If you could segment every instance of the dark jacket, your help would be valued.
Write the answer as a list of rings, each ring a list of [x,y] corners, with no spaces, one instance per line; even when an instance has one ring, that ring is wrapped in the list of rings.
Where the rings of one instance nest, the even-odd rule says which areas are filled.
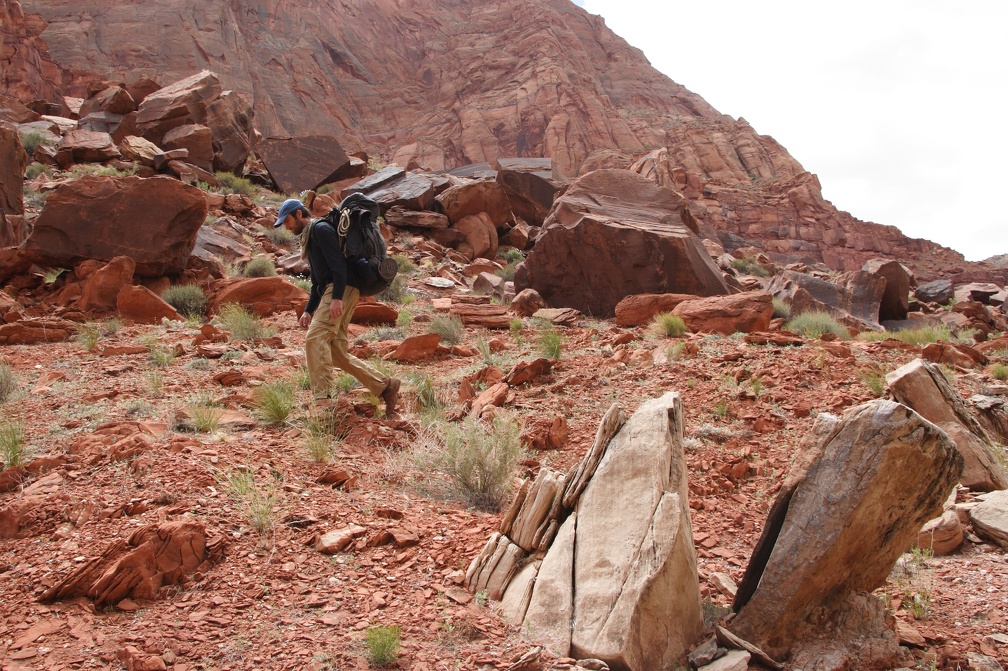
[[[359,287],[361,282],[351,266],[349,268],[341,248],[339,238],[332,224],[323,218],[313,223],[308,242],[308,260],[310,267],[311,289],[308,302],[305,311],[310,314],[314,313],[320,303],[327,285],[332,284],[331,296],[336,300],[341,300],[347,285]]]

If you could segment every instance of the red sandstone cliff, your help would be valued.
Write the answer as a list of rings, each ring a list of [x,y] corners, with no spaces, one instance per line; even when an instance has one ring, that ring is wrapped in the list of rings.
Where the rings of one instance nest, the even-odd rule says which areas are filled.
[[[964,263],[961,255],[928,241],[910,240],[893,228],[861,222],[822,199],[817,180],[770,137],[758,135],[746,122],[721,115],[702,99],[653,69],[641,53],[610,31],[601,18],[588,14],[567,0],[506,0],[476,4],[463,0],[283,0],[198,3],[193,0],[151,0],[139,3],[108,0],[24,0],[24,17],[13,0],[2,0],[4,8],[3,48],[8,57],[0,94],[52,99],[55,92],[82,96],[93,78],[131,81],[146,74],[165,84],[207,67],[220,74],[223,85],[248,94],[254,101],[256,125],[265,136],[333,134],[350,151],[361,149],[401,165],[440,169],[507,156],[548,156],[566,175],[575,176],[592,150],[613,149],[635,157],[663,147],[667,182],[692,200],[695,212],[731,247],[755,243],[781,259],[823,260],[840,270],[860,266],[864,259],[884,255],[902,259],[925,278]]]

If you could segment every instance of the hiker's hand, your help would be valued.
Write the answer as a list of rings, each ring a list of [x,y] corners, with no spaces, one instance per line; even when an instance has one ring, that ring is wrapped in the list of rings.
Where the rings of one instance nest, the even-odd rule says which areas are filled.
[[[311,321],[312,317],[311,313],[303,312],[299,319],[299,323],[303,328],[307,328]]]
[[[332,320],[338,320],[341,316],[343,312],[343,304],[342,300],[332,300],[330,304],[329,312]]]

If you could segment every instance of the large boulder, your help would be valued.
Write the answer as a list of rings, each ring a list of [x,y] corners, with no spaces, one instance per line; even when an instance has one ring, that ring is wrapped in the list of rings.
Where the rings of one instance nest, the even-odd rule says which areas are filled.
[[[691,299],[680,302],[671,312],[682,318],[692,332],[713,332],[728,335],[738,332],[749,333],[755,331],[766,331],[769,327],[773,312],[772,296],[768,292],[758,291],[728,295]]]
[[[944,431],[903,405],[882,399],[850,409],[842,419],[822,413],[817,419],[775,501],[742,580],[733,605],[737,615],[730,625],[732,632],[778,659],[791,655],[798,668],[806,668],[797,661],[819,658],[847,659],[847,666],[834,665],[828,668],[883,668],[897,666],[898,640],[884,622],[884,610],[870,592],[884,584],[897,558],[914,543],[922,526],[942,511],[942,505],[962,473],[963,461]],[[859,635],[870,640],[847,647],[850,632],[823,623],[842,623],[857,619]]]
[[[124,318],[139,324],[160,324],[163,319],[178,320],[183,319],[177,310],[149,289],[143,286],[124,286],[116,296],[116,308],[119,315]]]
[[[515,289],[535,288],[550,306],[571,307],[599,317],[611,317],[619,301],[628,295],[646,293],[678,293],[704,296],[728,294],[728,290],[721,273],[699,240],[697,223],[685,207],[683,199],[672,191],[626,170],[599,170],[578,178],[556,202],[531,253],[515,274]]]
[[[186,160],[190,163],[206,171],[213,171],[213,165],[214,153],[212,132],[208,126],[197,124],[188,124],[172,129],[165,134],[161,146],[167,151],[178,149],[185,149],[188,153]],[[295,191],[286,191],[290,194]]]
[[[267,316],[283,310],[301,311],[308,301],[308,293],[281,276],[266,277],[231,279],[221,281],[217,286],[208,307],[211,313],[218,313],[223,306],[229,303],[235,303],[243,305],[259,316]]]
[[[136,103],[126,89],[117,85],[113,85],[102,90],[85,100],[78,113],[81,120],[91,114],[103,112],[112,114],[125,115],[136,110]]]
[[[579,481],[584,487],[573,513],[564,522],[539,568],[524,621],[526,631],[559,654],[604,660],[613,669],[639,670],[669,668],[693,643],[703,629],[698,577],[689,513],[686,468],[683,451],[683,407],[679,394],[669,393],[643,404],[612,438],[586,486],[573,473],[567,476],[565,491]]]
[[[14,125],[0,120],[0,211],[6,214],[18,215],[23,213],[23,178],[27,163],[27,155],[22,143],[18,130]]]
[[[491,180],[479,180],[455,185],[445,190],[436,197],[436,201],[452,223],[457,223],[467,216],[486,213],[495,226],[504,227],[512,218],[511,205],[504,189],[498,182]]]
[[[117,297],[122,288],[131,285],[136,266],[135,260],[126,256],[120,256],[111,260],[104,266],[94,271],[84,279],[80,298],[77,303],[78,308],[85,311],[96,310],[110,310],[116,307]]]
[[[878,331],[882,330],[879,320],[879,309],[886,282],[883,277],[863,271],[848,273],[834,282],[796,271],[785,270],[773,279],[767,289],[774,297],[790,304],[792,315],[813,311],[827,312],[848,328],[857,331],[871,330]]]
[[[214,143],[213,170],[239,174],[254,146],[256,137],[253,128],[254,109],[246,97],[234,91],[225,91],[221,96],[208,105],[204,122],[211,130]]]
[[[102,176],[87,176],[61,186],[51,193],[22,250],[23,257],[47,267],[71,267],[86,259],[108,261],[119,256],[128,256],[136,261],[136,274],[143,276],[157,276],[180,273],[184,270],[199,229],[207,215],[207,199],[201,190],[167,177],[142,178],[133,176],[121,178]]]
[[[555,194],[569,183],[567,178],[554,167],[551,158],[501,158],[496,161],[497,170],[496,179],[506,194],[513,214],[531,224],[541,226],[552,207]]]
[[[650,322],[656,314],[672,311],[682,302],[696,297],[685,294],[636,294],[624,297],[615,307],[615,318],[617,325],[625,327],[636,326]]]
[[[57,146],[56,153],[56,160],[59,165],[65,167],[72,164],[91,162],[101,162],[115,158],[120,158],[121,154],[111,136],[108,132],[79,129],[70,131],[64,135]]]
[[[343,148],[336,139],[330,136],[315,135],[303,137],[269,138],[262,140],[256,147],[256,153],[262,161],[274,182],[284,193],[299,193],[306,190],[313,190],[326,183],[335,180],[339,172],[349,166],[349,158]]]
[[[862,271],[884,278],[886,282],[880,302],[879,311],[877,318],[879,322],[902,320],[907,318],[909,306],[909,297],[910,289],[915,280],[911,271],[897,261],[889,259],[871,259],[863,266]]]
[[[938,279],[918,286],[915,290],[915,296],[921,303],[948,303],[953,298],[954,292],[954,285],[952,281],[948,279]]]
[[[387,183],[376,189],[368,191],[366,195],[378,203],[383,213],[392,207],[398,207],[414,210],[426,210],[434,206],[434,186],[430,179],[421,174],[407,173]]]
[[[1008,491],[1002,490],[981,496],[981,502],[969,512],[970,520],[978,534],[1004,549],[1008,551]]]
[[[947,432],[964,460],[964,467],[961,482],[970,489],[988,491],[1008,488],[1008,473],[994,455],[994,444],[980,423],[971,413],[966,404],[937,367],[919,358],[886,375],[886,384],[889,392],[895,400],[909,407]]]

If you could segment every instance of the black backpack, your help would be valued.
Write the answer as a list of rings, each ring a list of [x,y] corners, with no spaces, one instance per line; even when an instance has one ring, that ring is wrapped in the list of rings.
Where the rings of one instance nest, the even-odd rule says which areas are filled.
[[[387,255],[387,249],[377,223],[379,207],[375,201],[361,194],[351,194],[341,202],[339,206],[330,211],[325,218],[336,230],[344,256],[348,265],[348,271],[356,275],[357,287],[362,295],[369,296],[379,293],[390,285],[398,272],[398,263]]]

